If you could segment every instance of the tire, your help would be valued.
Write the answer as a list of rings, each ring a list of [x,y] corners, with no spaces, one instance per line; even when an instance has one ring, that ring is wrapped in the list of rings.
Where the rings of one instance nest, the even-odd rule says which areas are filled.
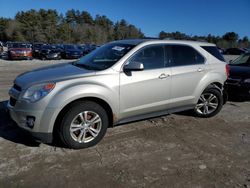
[[[220,91],[216,88],[211,87],[206,89],[205,89],[201,96],[200,97],[195,107],[194,112],[195,115],[202,118],[207,118],[212,117],[218,114],[220,111],[223,105],[223,97]]]
[[[61,124],[59,128],[59,134],[62,141],[67,147],[74,149],[78,149],[90,147],[96,145],[104,136],[108,127],[109,123],[108,117],[107,113],[103,107],[96,103],[91,101],[79,101],[81,102],[74,103],[66,113],[62,120]],[[91,121],[97,122],[92,124]]]

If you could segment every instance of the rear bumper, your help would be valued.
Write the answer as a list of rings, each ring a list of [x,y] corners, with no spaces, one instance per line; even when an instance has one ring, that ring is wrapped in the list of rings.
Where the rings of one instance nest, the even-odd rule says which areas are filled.
[[[240,96],[246,98],[250,98],[250,84],[248,83],[242,83],[234,84],[226,83],[226,86],[229,97],[232,96]]]

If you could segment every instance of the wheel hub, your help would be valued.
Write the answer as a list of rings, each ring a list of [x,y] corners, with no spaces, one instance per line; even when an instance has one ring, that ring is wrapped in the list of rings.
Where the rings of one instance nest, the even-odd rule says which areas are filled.
[[[96,113],[91,111],[86,111],[79,113],[73,120],[70,126],[70,134],[72,138],[76,141],[80,143],[86,143],[91,141],[97,137],[101,129],[102,123],[100,116]]]
[[[205,93],[201,95],[197,104],[195,108],[198,113],[204,115],[208,115],[214,112],[217,108],[219,104],[217,96],[211,93]]]

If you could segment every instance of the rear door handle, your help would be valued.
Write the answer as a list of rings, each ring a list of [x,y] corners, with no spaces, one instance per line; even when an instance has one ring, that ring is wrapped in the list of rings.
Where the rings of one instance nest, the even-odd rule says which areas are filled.
[[[199,72],[203,72],[205,70],[202,68],[198,68],[197,71]]]
[[[162,73],[159,77],[159,79],[163,79],[169,77],[171,75]]]

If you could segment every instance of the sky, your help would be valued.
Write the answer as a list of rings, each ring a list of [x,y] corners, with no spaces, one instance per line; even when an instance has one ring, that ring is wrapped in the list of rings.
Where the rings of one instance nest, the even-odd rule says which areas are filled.
[[[9,1],[4,0],[0,0],[0,17],[4,17],[13,18],[18,11],[23,11],[31,9],[39,10],[40,8],[47,9],[55,9],[60,13],[64,13],[68,10],[73,9],[84,10],[89,12],[94,18],[96,14],[105,15],[114,22],[123,19],[140,28],[145,35],[149,37],[157,37],[160,31],[171,32],[179,31],[191,35],[207,35],[210,33],[214,35],[223,35],[224,33],[233,31],[238,33],[240,37],[247,36],[250,38],[250,0],[13,0]]]

